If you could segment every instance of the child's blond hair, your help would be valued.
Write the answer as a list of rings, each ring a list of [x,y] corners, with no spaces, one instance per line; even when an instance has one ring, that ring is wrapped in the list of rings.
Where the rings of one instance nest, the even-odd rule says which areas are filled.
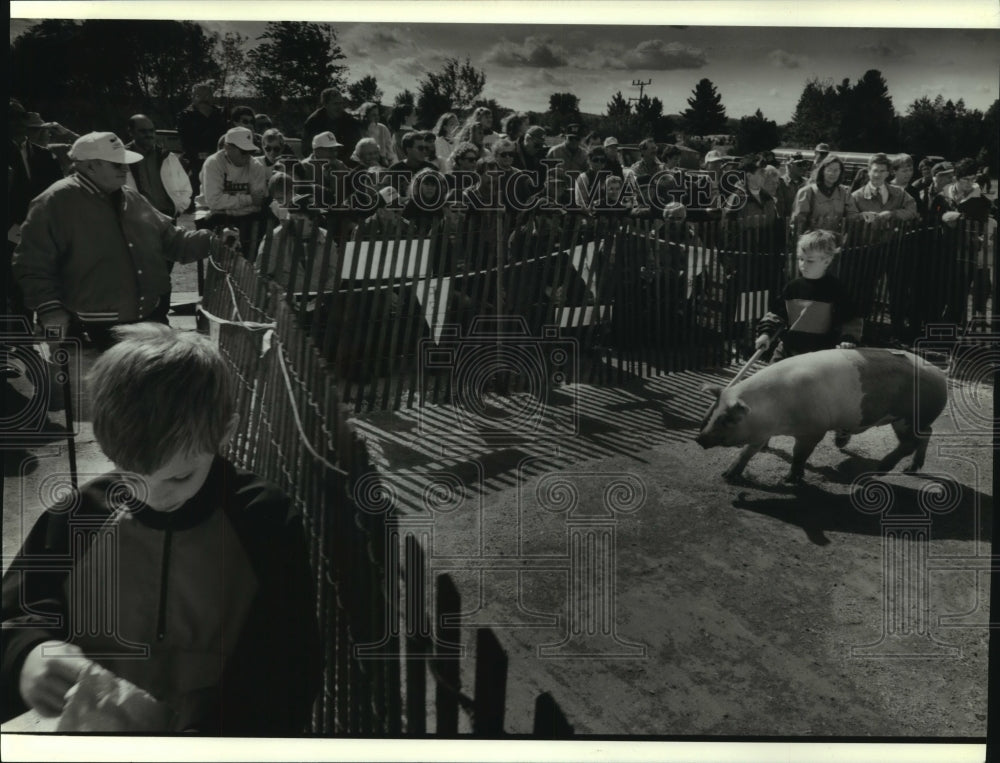
[[[150,475],[180,453],[215,453],[223,442],[235,411],[235,403],[229,371],[218,349],[207,337],[192,331],[178,331],[159,323],[142,323],[115,328],[114,334],[119,341],[97,359],[88,377],[92,397],[94,434],[105,455],[121,469]]]
[[[832,259],[840,250],[840,238],[835,232],[824,230],[812,230],[804,233],[799,237],[797,244],[797,252],[801,254],[813,252],[823,255],[828,259]]]

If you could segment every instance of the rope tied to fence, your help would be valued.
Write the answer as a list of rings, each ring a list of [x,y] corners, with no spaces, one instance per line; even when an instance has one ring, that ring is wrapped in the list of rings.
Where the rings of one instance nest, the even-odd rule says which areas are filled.
[[[275,330],[271,329],[264,334],[262,356],[267,354],[272,348],[276,349],[276,356],[284,381],[295,425],[299,436],[303,444],[311,455],[328,469],[348,480],[351,476],[343,469],[333,464],[315,450],[306,433],[302,424],[298,406],[295,401],[294,392],[282,349],[282,344],[275,334]]]

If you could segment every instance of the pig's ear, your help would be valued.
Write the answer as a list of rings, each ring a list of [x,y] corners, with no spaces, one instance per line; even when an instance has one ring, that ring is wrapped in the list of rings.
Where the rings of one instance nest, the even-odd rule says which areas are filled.
[[[737,399],[732,404],[730,408],[730,413],[736,420],[740,420],[750,413],[750,408],[746,403],[739,399]]]
[[[722,389],[719,385],[705,383],[701,388],[701,392],[707,392],[713,394],[717,398],[720,396]]]

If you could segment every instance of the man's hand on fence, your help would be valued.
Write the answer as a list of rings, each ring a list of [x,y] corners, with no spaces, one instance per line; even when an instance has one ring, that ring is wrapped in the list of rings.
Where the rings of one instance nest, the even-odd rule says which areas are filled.
[[[770,346],[771,342],[771,336],[765,333],[762,333],[756,338],[755,343],[755,350],[765,349]]]
[[[856,348],[856,344],[852,342],[840,342],[837,346],[838,349],[852,349]]]

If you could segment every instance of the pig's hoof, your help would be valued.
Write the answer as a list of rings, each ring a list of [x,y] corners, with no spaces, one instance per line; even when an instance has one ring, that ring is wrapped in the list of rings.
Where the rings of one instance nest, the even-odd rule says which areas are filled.
[[[782,480],[783,484],[790,485],[801,485],[803,481],[803,475],[789,472]]]
[[[838,431],[835,435],[834,442],[835,446],[840,449],[845,449],[851,438],[851,434],[843,431]]]
[[[740,471],[728,469],[722,473],[723,479],[727,482],[734,483],[738,483],[743,481],[742,473],[741,469]]]

